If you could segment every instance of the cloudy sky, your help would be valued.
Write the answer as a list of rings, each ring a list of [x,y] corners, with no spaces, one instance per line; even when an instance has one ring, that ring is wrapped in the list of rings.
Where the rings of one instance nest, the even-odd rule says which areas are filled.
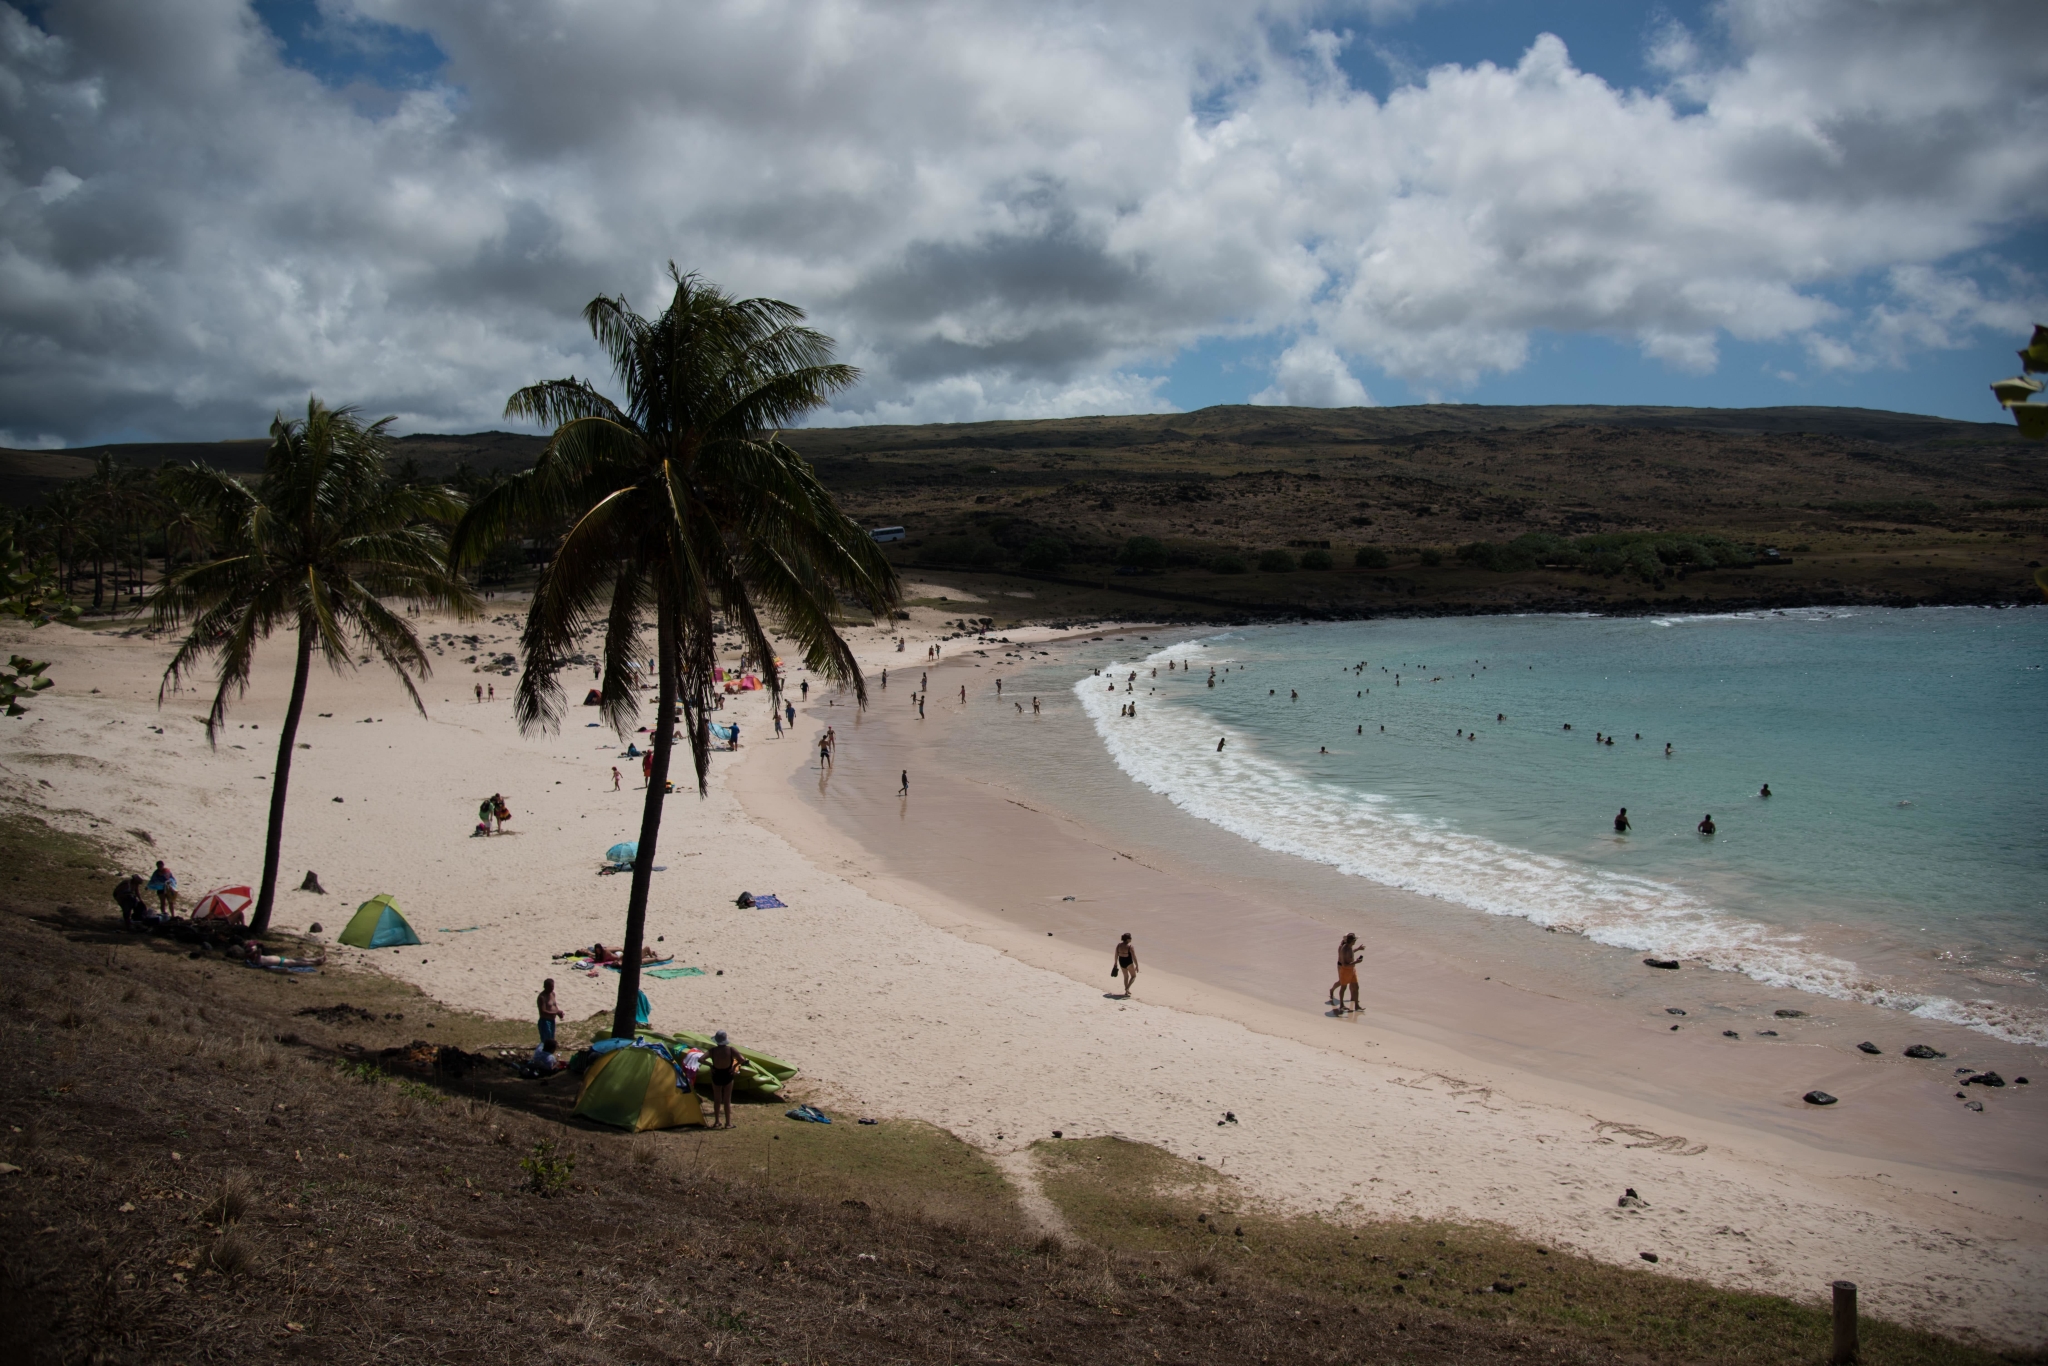
[[[311,392],[439,432],[495,426],[512,388],[562,373],[602,374],[577,313],[599,292],[658,310],[665,262],[805,307],[867,376],[822,422],[927,421],[1190,409],[1216,403],[1639,402],[1703,405],[1853,404],[1996,420],[1987,390],[2034,319],[2048,320],[2048,52],[2039,0],[1733,0],[1653,6],[1606,0],[1099,0],[17,0],[0,4],[0,445],[250,435]]]

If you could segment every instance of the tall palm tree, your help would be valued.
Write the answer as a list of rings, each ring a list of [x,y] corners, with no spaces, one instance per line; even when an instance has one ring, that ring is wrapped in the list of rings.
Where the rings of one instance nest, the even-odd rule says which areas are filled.
[[[670,264],[674,295],[659,317],[641,318],[621,298],[597,298],[584,317],[610,359],[624,396],[617,404],[578,378],[542,382],[513,394],[506,412],[556,428],[537,464],[478,498],[452,537],[457,563],[472,565],[514,529],[561,536],[560,545],[540,576],[523,634],[524,669],[516,690],[515,715],[527,732],[558,727],[565,700],[556,673],[579,658],[579,635],[603,625],[602,717],[623,739],[639,711],[628,662],[642,658],[644,622],[653,619],[658,686],[652,761],[629,897],[614,1035],[628,1038],[636,1028],[640,952],[679,706],[701,796],[705,789],[715,644],[721,619],[738,629],[761,666],[772,701],[783,686],[762,611],[791,639],[810,670],[850,683],[864,706],[865,680],[833,620],[842,593],[882,613],[900,598],[894,571],[865,532],[839,510],[805,461],[779,439],[779,429],[858,379],[857,370],[831,361],[832,339],[800,325],[802,310],[769,298],[739,300]]]
[[[330,409],[315,397],[303,419],[273,421],[264,477],[255,489],[205,464],[168,472],[162,477],[175,495],[201,508],[214,557],[173,571],[152,601],[158,629],[178,629],[189,619],[189,631],[164,673],[166,689],[208,658],[218,657],[218,684],[206,726],[212,744],[231,700],[246,693],[257,644],[282,627],[296,632],[296,666],[274,768],[263,874],[251,928],[267,929],[273,907],[290,770],[314,650],[338,673],[353,670],[359,641],[392,668],[417,710],[426,713],[413,682],[430,674],[430,664],[411,625],[381,599],[474,613],[475,593],[446,566],[446,529],[463,511],[462,501],[446,489],[396,486],[385,474],[388,418],[365,426],[351,408]]]

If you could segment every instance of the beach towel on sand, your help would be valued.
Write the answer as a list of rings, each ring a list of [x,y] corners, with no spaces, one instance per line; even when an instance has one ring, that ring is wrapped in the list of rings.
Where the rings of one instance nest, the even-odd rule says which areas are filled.
[[[686,967],[661,967],[646,971],[644,975],[662,980],[705,975],[705,969],[698,967],[684,966]]]
[[[755,908],[786,908],[786,904],[774,894],[762,894],[754,897],[753,904]]]

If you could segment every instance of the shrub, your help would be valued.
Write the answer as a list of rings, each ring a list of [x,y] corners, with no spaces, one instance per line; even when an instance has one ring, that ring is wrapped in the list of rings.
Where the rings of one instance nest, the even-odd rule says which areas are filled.
[[[575,1165],[575,1155],[570,1152],[559,1152],[557,1142],[552,1139],[543,1139],[536,1142],[530,1156],[521,1160],[520,1168],[528,1176],[528,1189],[534,1193],[546,1197],[558,1194],[569,1184]]]
[[[1425,547],[1420,552],[1420,561],[1424,566],[1433,567],[1441,566],[1443,560],[1443,555],[1439,549],[1432,547]]]
[[[1380,547],[1369,545],[1358,548],[1354,556],[1354,565],[1360,569],[1383,570],[1390,566],[1391,561],[1386,551]]]
[[[1330,551],[1318,548],[1307,551],[1301,556],[1300,567],[1305,570],[1326,571],[1334,568],[1334,559]]]
[[[1233,553],[1226,552],[1217,556],[1209,562],[1210,571],[1218,574],[1233,575],[1247,573],[1247,566],[1241,557]]]
[[[956,534],[932,538],[920,551],[918,557],[921,563],[951,565],[982,566],[994,563],[1002,558],[1000,550],[992,541],[978,534]]]
[[[1156,538],[1145,536],[1134,536],[1127,541],[1118,556],[1118,564],[1143,571],[1153,571],[1164,568],[1168,561],[1168,553],[1164,544]]]
[[[1517,572],[1535,567],[1535,558],[1513,545],[1504,545],[1493,542],[1476,541],[1457,547],[1455,554],[1458,559],[1497,573]]]
[[[1283,549],[1272,549],[1261,553],[1258,560],[1259,571],[1271,573],[1291,573],[1297,568],[1296,560],[1290,552]]]
[[[1033,572],[1052,573],[1063,567],[1072,555],[1067,543],[1055,537],[1036,538],[1026,546],[1021,557],[1022,568]]]

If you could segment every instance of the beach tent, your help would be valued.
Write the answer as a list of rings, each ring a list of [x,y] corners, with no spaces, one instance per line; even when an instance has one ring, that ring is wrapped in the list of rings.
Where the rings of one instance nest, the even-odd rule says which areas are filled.
[[[191,917],[195,921],[217,921],[229,924],[245,924],[245,916],[254,899],[250,888],[246,884],[215,889],[204,894],[194,906]]]
[[[740,1051],[747,1061],[739,1070],[735,1078],[735,1090],[758,1091],[770,1094],[778,1093],[797,1072],[796,1067],[742,1046]],[[693,1047],[707,1051],[714,1046],[711,1036],[678,1031],[672,1034],[651,1035],[680,1050]]]
[[[663,1051],[643,1046],[622,1046],[601,1054],[587,1071],[572,1113],[633,1132],[704,1123],[700,1098],[684,1085],[684,1073]]]
[[[365,949],[420,944],[420,940],[389,894],[379,894],[362,904],[338,937],[340,943]]]

